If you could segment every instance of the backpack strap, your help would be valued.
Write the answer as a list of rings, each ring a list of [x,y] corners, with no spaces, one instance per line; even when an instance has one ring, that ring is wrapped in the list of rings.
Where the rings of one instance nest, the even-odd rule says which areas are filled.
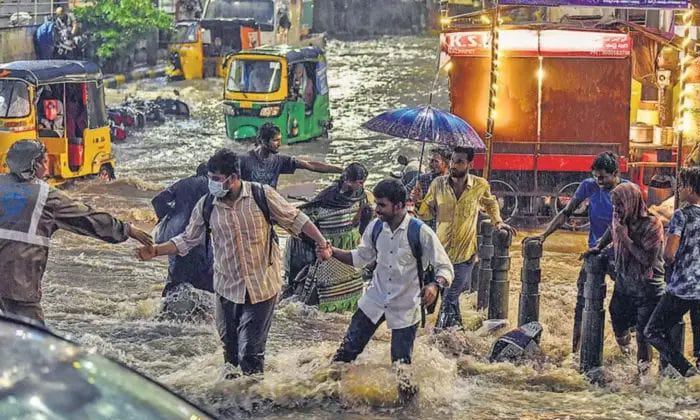
[[[417,265],[417,272],[419,285],[419,289],[422,290],[425,285],[425,273],[422,260],[422,246],[420,240],[420,232],[424,224],[421,220],[415,217],[412,217],[409,222],[407,233],[408,242]],[[421,327],[425,328],[426,318],[426,307],[421,303],[420,311],[421,313]]]
[[[256,204],[263,214],[265,219],[269,226],[269,239],[268,260],[270,265],[272,265],[272,258],[273,240],[276,244],[280,243],[278,237],[275,231],[268,202],[263,185],[259,183],[250,182],[252,196]]]
[[[270,211],[268,201],[262,184],[251,182],[250,184],[253,197],[255,202],[258,207],[262,212],[268,224],[271,225],[273,224]]]
[[[376,218],[372,230],[371,235],[372,243],[376,253],[377,248],[376,245],[378,238],[381,233],[383,229],[383,223],[380,219]]]
[[[415,217],[412,217],[409,223],[407,234],[410,247],[413,255],[417,262],[419,269],[419,276],[422,272],[422,247],[420,241],[420,232],[424,223],[419,219]]]
[[[202,211],[202,215],[204,222],[207,234],[210,234],[211,230],[210,223],[211,215],[213,211],[213,202],[215,197],[211,194],[207,194],[204,200]]]
[[[202,215],[205,227],[205,251],[208,256],[210,254],[209,250],[211,239],[211,230],[210,221],[214,206],[213,203],[215,197],[211,194],[207,193],[203,202]]]

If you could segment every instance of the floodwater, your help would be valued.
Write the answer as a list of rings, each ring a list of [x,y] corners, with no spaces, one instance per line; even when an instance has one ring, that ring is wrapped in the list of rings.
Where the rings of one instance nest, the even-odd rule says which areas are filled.
[[[133,258],[135,242],[113,245],[62,233],[56,235],[44,284],[44,303],[49,325],[86,346],[127,363],[225,418],[286,419],[564,419],[696,419],[699,415],[700,382],[637,376],[635,363],[616,349],[609,323],[606,327],[605,365],[610,381],[604,386],[588,385],[577,372],[577,356],[570,353],[570,335],[579,263],[576,255],[585,248],[585,235],[566,233],[554,235],[546,245],[542,274],[541,320],[544,326],[541,356],[519,364],[489,364],[486,357],[495,338],[474,333],[485,315],[472,310],[476,297],[464,295],[462,305],[467,332],[434,334],[430,329],[420,331],[414,350],[413,378],[420,388],[418,408],[396,408],[396,380],[389,363],[389,331],[382,327],[359,360],[340,375],[329,375],[328,363],[349,321],[349,314],[324,314],[296,304],[281,305],[276,312],[268,344],[265,379],[221,380],[222,351],[212,322],[178,323],[157,320],[166,265],[165,259],[144,263]],[[405,37],[353,42],[330,41],[329,52],[331,93],[335,123],[332,141],[286,147],[284,152],[339,164],[362,161],[371,169],[370,185],[396,168],[393,163],[399,150],[419,151],[415,144],[377,137],[359,127],[362,121],[387,108],[425,103],[435,74],[435,39]],[[136,83],[108,93],[109,101],[116,102],[127,93],[143,96],[171,95],[174,87],[192,107],[194,117],[133,133],[123,144],[115,145],[118,181],[106,185],[92,180],[75,184],[70,193],[144,227],[152,227],[155,219],[148,201],[163,186],[194,171],[197,164],[223,145],[242,151],[248,146],[234,144],[225,137],[221,106],[222,81],[183,82],[166,85],[163,80]],[[510,275],[510,321],[515,321],[519,291],[520,251],[518,237],[512,249],[513,263]],[[282,178],[281,186],[323,184],[332,178],[303,172]],[[435,103],[446,107],[447,98],[444,77],[438,84]]]

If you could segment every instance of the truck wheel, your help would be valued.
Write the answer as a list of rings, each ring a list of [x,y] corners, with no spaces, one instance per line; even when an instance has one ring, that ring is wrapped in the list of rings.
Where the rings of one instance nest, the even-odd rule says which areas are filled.
[[[589,227],[588,208],[590,202],[586,198],[572,214],[568,221],[562,226],[566,229],[575,231],[584,230]],[[580,184],[580,182],[573,182],[565,185],[558,189],[556,196],[554,198],[554,205],[555,215],[564,209],[574,195],[576,190]]]
[[[518,202],[517,189],[505,181],[494,179],[489,181],[492,193],[495,195],[499,203],[502,220],[507,223],[517,214],[519,201]]]

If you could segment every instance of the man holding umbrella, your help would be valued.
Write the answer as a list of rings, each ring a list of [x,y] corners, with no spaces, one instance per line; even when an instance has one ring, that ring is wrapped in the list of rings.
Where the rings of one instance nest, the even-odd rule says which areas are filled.
[[[436,326],[441,329],[461,325],[461,315],[459,305],[459,297],[466,288],[467,281],[471,278],[471,273],[476,260],[477,244],[477,218],[480,206],[483,207],[497,229],[507,229],[513,236],[517,231],[502,221],[498,202],[495,196],[491,194],[490,186],[487,180],[469,173],[475,153],[474,147],[455,147],[450,162],[449,175],[437,177],[431,184],[418,210],[418,215],[425,220],[435,220],[437,235],[446,250],[454,268],[454,280],[445,295]]]
[[[465,288],[476,258],[477,217],[480,206],[484,208],[498,229],[505,229],[515,235],[515,230],[501,221],[499,205],[495,197],[491,194],[489,184],[486,179],[469,174],[476,149],[485,150],[485,145],[477,133],[467,122],[456,115],[428,106],[424,106],[395,109],[385,112],[363,124],[364,128],[396,137],[422,141],[421,161],[426,142],[454,147],[449,166],[449,174],[435,178],[431,184],[418,209],[418,216],[425,220],[435,220],[437,236],[447,252],[454,267],[454,280],[444,299],[436,327],[443,328],[461,324],[458,298]]]

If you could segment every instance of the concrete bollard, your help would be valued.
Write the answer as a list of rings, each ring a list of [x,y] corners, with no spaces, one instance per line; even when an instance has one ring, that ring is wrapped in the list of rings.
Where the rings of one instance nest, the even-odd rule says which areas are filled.
[[[585,306],[583,311],[580,362],[580,371],[588,373],[602,366],[605,314],[604,300],[606,295],[606,285],[605,281],[607,257],[599,255],[590,255],[585,258],[586,279],[584,289]]]
[[[477,310],[482,310],[488,308],[489,304],[492,275],[491,261],[494,254],[494,248],[492,238],[494,228],[489,219],[485,219],[479,223],[479,230],[482,235],[482,242],[478,249],[478,255],[480,259],[480,268],[479,281],[477,295]]]
[[[540,261],[543,254],[543,249],[542,242],[538,240],[531,240],[525,242],[522,247],[523,264],[521,272],[521,281],[522,285],[519,302],[518,321],[519,326],[535,321],[539,321],[539,301],[540,299],[539,286],[541,279],[541,274]]]
[[[497,230],[492,234],[492,239],[494,246],[494,255],[491,262],[492,276],[489,295],[488,316],[489,319],[507,319],[509,307],[509,272],[511,260],[509,253],[512,242],[512,234],[507,230]]]

